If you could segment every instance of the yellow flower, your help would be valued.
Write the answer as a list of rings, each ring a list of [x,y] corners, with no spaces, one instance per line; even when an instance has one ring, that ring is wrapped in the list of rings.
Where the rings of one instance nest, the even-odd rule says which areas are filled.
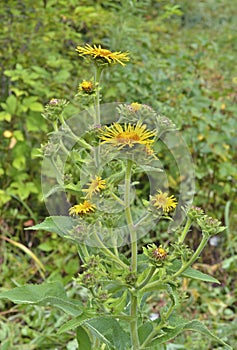
[[[87,214],[94,211],[96,208],[97,207],[88,201],[86,199],[84,202],[79,204],[75,205],[69,209],[69,215],[74,215]]]
[[[126,146],[132,147],[137,144],[142,144],[146,146],[152,144],[155,140],[150,138],[155,136],[155,130],[152,131],[146,130],[146,125],[139,122],[135,125],[127,124],[121,125],[118,123],[114,123],[111,127],[105,126],[105,130],[101,129],[101,135],[99,136],[103,143],[109,143],[119,147],[120,149]]]
[[[128,52],[123,53],[119,51],[120,52],[112,52],[109,50],[101,48],[100,44],[97,48],[95,44],[93,47],[86,43],[85,47],[78,46],[76,49],[80,56],[85,56],[87,55],[92,58],[96,60],[101,60],[105,63],[111,64],[112,63],[119,63],[123,66],[125,66],[124,61],[126,62],[129,61]]]
[[[81,91],[82,91],[87,94],[89,94],[93,93],[95,88],[93,83],[90,81],[83,81],[79,86],[78,90]]]
[[[168,193],[163,193],[162,191],[158,191],[158,192],[155,196],[151,196],[151,204],[155,207],[159,209],[161,209],[166,213],[176,208],[177,204],[178,204],[176,198],[172,195],[173,196],[168,196]]]
[[[86,198],[91,198],[93,193],[95,193],[95,194],[100,192],[100,190],[102,190],[106,188],[106,182],[104,179],[103,181],[101,177],[96,176],[95,178],[91,180],[91,182],[87,184],[88,186],[88,188],[87,189],[83,189],[82,191],[87,192]]]

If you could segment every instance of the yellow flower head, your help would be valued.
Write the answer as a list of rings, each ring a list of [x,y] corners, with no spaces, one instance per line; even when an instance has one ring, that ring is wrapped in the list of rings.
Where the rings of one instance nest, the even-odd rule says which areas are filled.
[[[93,212],[96,208],[97,207],[88,201],[86,199],[84,202],[79,204],[75,205],[69,209],[69,215],[73,215],[87,214]]]
[[[91,182],[87,184],[88,186],[88,188],[87,189],[83,189],[82,191],[87,192],[86,198],[91,198],[93,194],[94,193],[98,193],[102,190],[106,188],[106,182],[104,179],[103,181],[101,177],[96,176],[95,178],[91,180]]]
[[[83,81],[79,86],[78,90],[81,91],[82,91],[87,94],[89,94],[93,93],[95,89],[94,84],[90,81]]]
[[[172,210],[176,208],[177,204],[178,204],[176,198],[172,195],[173,196],[168,196],[168,193],[163,193],[162,191],[158,191],[158,192],[155,196],[151,196],[151,204],[155,207],[163,210],[163,212],[167,213]]]
[[[145,124],[142,125],[139,121],[136,125],[127,124],[121,125],[118,123],[114,123],[111,127],[105,126],[105,130],[101,129],[101,135],[99,136],[103,143],[109,143],[116,146],[119,146],[119,150],[120,149],[126,146],[132,147],[137,144],[142,144],[146,146],[152,144],[154,141],[153,137],[155,136],[155,130],[151,131],[147,130]]]
[[[128,52],[123,53],[119,51],[120,52],[112,52],[109,50],[101,48],[100,44],[97,48],[95,44],[93,47],[86,43],[85,47],[78,46],[76,49],[80,56],[88,56],[92,58],[93,59],[103,61],[101,62],[110,64],[114,63],[118,63],[122,65],[123,66],[125,66],[125,62],[129,61]]]

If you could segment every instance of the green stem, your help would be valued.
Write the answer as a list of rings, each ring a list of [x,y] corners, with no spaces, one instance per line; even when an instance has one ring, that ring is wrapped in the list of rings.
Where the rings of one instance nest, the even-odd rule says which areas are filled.
[[[93,148],[93,147],[80,137],[74,134],[70,127],[66,124],[65,124],[66,126],[66,130],[64,130],[70,134],[69,136],[79,144],[80,146],[89,150],[92,150]]]
[[[84,243],[79,243],[77,247],[78,247],[78,252],[79,256],[83,263],[85,263],[85,257],[89,257],[90,256],[86,246]]]
[[[130,235],[131,245],[131,271],[136,273],[137,271],[137,238],[136,231],[134,227],[131,211],[130,205],[131,175],[131,171],[133,162],[131,160],[127,159],[127,165],[125,175],[125,196],[124,200],[125,208],[125,215]]]
[[[125,215],[130,235],[131,245],[131,272],[137,274],[137,236],[136,231],[134,227],[131,211],[130,205],[131,199],[130,200],[131,186],[131,175],[133,162],[129,159],[127,159],[127,162],[125,176],[125,193],[124,197],[125,211]],[[131,298],[130,315],[132,319],[130,323],[130,330],[131,336],[132,350],[139,350],[138,326],[137,323],[137,296],[131,293]]]
[[[131,295],[131,302],[130,315],[132,319],[130,322],[131,337],[132,343],[132,350],[139,350],[140,348],[137,328],[137,296],[132,294]]]
[[[121,200],[118,196],[113,193],[111,193],[111,197],[113,197],[117,202],[123,206],[124,206],[124,201]]]
[[[150,214],[152,213],[148,213],[143,217],[135,224],[135,228],[139,227],[139,225],[140,225],[146,220],[153,215]]]
[[[96,88],[96,93],[94,99],[95,116],[94,121],[95,125],[100,125],[101,121],[100,120],[100,87],[99,85],[102,72],[102,68],[97,66],[95,68],[95,73],[94,80]],[[95,150],[95,164],[97,169],[99,168],[100,164],[100,145],[98,145]]]
[[[209,234],[208,234],[205,232],[203,232],[203,236],[201,241],[197,249],[189,261],[187,262],[172,276],[173,278],[179,276],[181,274],[190,266],[195,262],[201,253],[207,243],[209,239]]]
[[[53,121],[53,125],[54,131],[58,131],[58,128],[57,121]]]
[[[103,249],[104,253],[108,256],[114,261],[118,263],[121,267],[126,269],[127,271],[128,266],[117,256],[110,251],[103,243],[100,239],[96,232],[94,232],[94,236],[96,240],[99,244],[102,249]]]
[[[228,246],[232,256],[236,253],[235,252],[234,246],[231,241],[230,225],[229,220],[230,211],[231,201],[227,201],[226,205],[225,206],[225,210],[224,214],[226,230]]]
[[[188,217],[186,224],[184,228],[180,237],[179,238],[179,243],[183,243],[189,230],[192,223],[192,220]]]
[[[96,87],[96,92],[94,101],[95,103],[95,123],[96,125],[100,125],[100,89],[99,84],[103,68],[96,66],[95,69],[95,74],[94,79]]]
[[[169,307],[167,311],[163,316],[160,322],[157,327],[153,330],[142,344],[140,348],[140,350],[144,349],[148,344],[149,346],[149,342],[152,341],[153,337],[157,336],[157,334],[162,327],[163,327],[170,316],[175,306],[173,300]]]
[[[156,269],[155,265],[154,267],[153,265],[150,269],[149,273],[148,274],[141,284],[137,286],[137,289],[141,289],[145,286],[146,286],[149,281],[153,275]]]

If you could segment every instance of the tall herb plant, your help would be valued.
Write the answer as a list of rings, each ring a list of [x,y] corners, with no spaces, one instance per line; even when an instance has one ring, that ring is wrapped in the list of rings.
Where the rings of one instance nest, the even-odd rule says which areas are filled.
[[[45,282],[39,285],[27,285],[0,292],[0,298],[6,298],[18,304],[33,304],[44,305],[49,304],[60,309],[70,317],[58,330],[58,334],[74,330],[79,349],[122,349],[163,349],[173,339],[184,331],[189,330],[200,332],[220,343],[227,349],[232,348],[207,329],[205,325],[198,320],[186,320],[180,314],[180,308],[187,297],[182,289],[182,278],[189,278],[214,283],[220,283],[213,277],[205,274],[191,267],[201,254],[210,237],[221,232],[225,229],[219,221],[205,214],[201,208],[190,206],[192,197],[188,196],[189,183],[183,186],[178,199],[168,192],[166,175],[158,158],[159,142],[165,140],[164,135],[171,135],[170,140],[176,141],[175,127],[169,119],[160,115],[150,107],[136,102],[124,104],[101,105],[101,78],[103,70],[108,69],[117,64],[124,66],[129,60],[129,54],[125,52],[113,52],[100,46],[77,47],[77,53],[90,61],[94,69],[94,78],[81,81],[72,107],[66,100],[52,99],[45,109],[44,116],[52,125],[53,129],[48,143],[42,147],[43,162],[42,173],[42,186],[47,207],[51,215],[43,222],[28,229],[55,232],[77,244],[81,266],[80,270],[74,279],[69,298],[61,282]],[[185,239],[194,224],[200,228],[201,238],[198,246],[194,251],[185,243]],[[159,224],[165,220],[169,223],[170,243],[163,246],[159,244]],[[150,184],[150,193],[141,192],[144,198],[139,198],[137,189],[143,182],[140,173],[145,174]],[[139,244],[152,230],[156,232],[155,242],[148,244]],[[149,305],[158,295],[161,302],[158,311],[153,314]],[[77,102],[85,106],[85,112],[77,114],[75,108]],[[82,290],[86,291],[83,298],[79,296]]]

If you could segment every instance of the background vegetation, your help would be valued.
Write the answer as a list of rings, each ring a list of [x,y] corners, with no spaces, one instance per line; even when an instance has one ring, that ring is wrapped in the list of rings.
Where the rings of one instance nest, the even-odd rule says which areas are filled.
[[[25,227],[41,221],[47,214],[41,195],[39,147],[47,142],[47,134],[51,129],[41,115],[45,104],[53,97],[71,100],[76,92],[78,84],[84,79],[90,79],[92,74],[87,63],[78,57],[74,47],[87,43],[100,44],[114,51],[130,51],[131,63],[124,67],[109,70],[103,77],[103,102],[120,101],[146,103],[167,116],[179,127],[193,157],[196,175],[196,204],[228,225],[224,234],[210,244],[199,263],[203,271],[212,274],[221,281],[221,286],[186,281],[183,287],[190,295],[183,312],[190,317],[197,315],[221,337],[237,348],[236,328],[237,290],[237,246],[236,231],[237,217],[236,210],[237,116],[237,75],[236,64],[237,42],[236,24],[237,18],[237,0],[174,1],[158,0],[131,1],[91,0],[46,0],[33,2],[29,0],[5,0],[0,3],[1,26],[0,37],[0,120],[1,124],[0,165],[0,219],[1,241],[0,251],[1,287],[6,289],[26,283],[40,283],[45,278],[50,281],[58,279],[69,287],[79,268],[76,250],[71,244],[50,233],[24,231]],[[62,316],[58,311],[30,306],[26,308],[0,302],[0,337],[1,349],[76,349],[72,334],[57,336],[55,330],[62,322]],[[221,348],[200,336],[187,333],[169,345],[168,349],[219,349]],[[175,190],[178,186],[175,169],[169,167],[165,152],[161,150],[160,157],[167,166],[167,171],[170,175],[170,186]],[[194,227],[192,239],[195,246],[197,238],[197,233]],[[160,308],[158,304],[150,306],[152,310]]]

